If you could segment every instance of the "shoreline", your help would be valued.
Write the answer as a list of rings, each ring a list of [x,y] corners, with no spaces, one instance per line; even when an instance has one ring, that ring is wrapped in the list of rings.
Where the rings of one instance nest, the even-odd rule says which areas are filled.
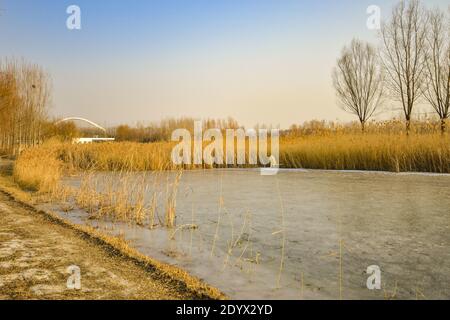
[[[104,234],[91,227],[87,226],[77,225],[60,217],[55,213],[38,209],[34,205],[29,194],[16,186],[8,177],[0,176],[0,193],[7,197],[10,201],[23,208],[43,218],[51,223],[76,232],[79,238],[90,242],[100,249],[114,255],[125,259],[149,274],[149,276],[156,277],[167,285],[179,289],[181,295],[184,292],[190,296],[195,300],[225,300],[229,298],[218,289],[211,286],[200,279],[191,275],[183,269],[172,265],[166,264],[140,253],[121,238]]]
[[[297,168],[278,168],[278,173],[290,172],[297,173],[339,173],[362,174],[390,175],[407,176],[415,176],[413,175],[423,176],[450,177],[450,173],[444,173],[420,171],[405,171],[399,172],[389,171],[365,170],[343,169],[344,170],[336,169],[319,169]],[[184,169],[182,170],[187,172],[220,171],[227,171],[246,172],[250,171],[258,172],[265,169],[269,169],[274,170],[274,168],[266,167],[256,167],[254,168],[196,168]],[[77,177],[81,174],[78,172],[74,174],[64,175],[62,179]],[[95,170],[94,172],[98,174],[110,173],[114,173],[114,171],[102,170]],[[158,170],[138,170],[134,171],[130,171],[130,173],[134,173],[153,172]],[[168,170],[163,171],[170,172],[178,172],[178,170],[172,169]]]

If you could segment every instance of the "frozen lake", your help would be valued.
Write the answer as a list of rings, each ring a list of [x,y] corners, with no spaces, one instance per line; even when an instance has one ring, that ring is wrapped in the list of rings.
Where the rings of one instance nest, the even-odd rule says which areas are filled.
[[[179,185],[177,199],[177,226],[196,224],[198,229],[183,228],[171,231],[161,227],[153,229],[122,223],[87,219],[87,214],[79,210],[59,214],[77,223],[94,224],[113,234],[122,233],[140,251],[156,259],[179,266],[220,289],[232,298],[241,299],[340,299],[382,299],[393,296],[402,299],[450,299],[450,176],[442,175],[283,170],[277,176],[261,176],[258,170],[244,170],[224,169],[212,170],[184,171]],[[381,290],[369,290],[366,286],[367,277],[366,268],[375,264],[381,268]],[[113,173],[95,175],[101,193],[103,181],[115,179]],[[81,178],[66,178],[65,183],[76,187],[80,185]],[[147,173],[144,178],[150,189],[154,186],[153,175]],[[132,178],[142,182],[144,173],[135,173]],[[58,211],[59,207],[54,204],[53,209]],[[163,206],[159,210],[163,214]]]

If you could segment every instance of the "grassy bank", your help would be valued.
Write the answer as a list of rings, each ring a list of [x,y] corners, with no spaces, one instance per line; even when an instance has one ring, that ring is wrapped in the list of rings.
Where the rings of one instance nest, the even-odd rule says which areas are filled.
[[[39,259],[46,259],[41,250],[47,251],[55,247],[60,254],[66,240],[70,244],[64,251],[67,255],[60,255],[58,260],[69,259],[68,264],[78,260],[88,258],[83,268],[87,273],[91,266],[101,263],[101,267],[111,266],[111,270],[116,276],[106,281],[98,282],[94,279],[103,279],[99,277],[93,277],[83,280],[84,285],[89,286],[90,281],[94,281],[93,287],[105,287],[103,292],[89,290],[85,291],[72,291],[68,297],[62,296],[67,293],[58,291],[51,298],[89,299],[98,298],[131,299],[134,293],[136,298],[143,299],[167,299],[171,298],[180,299],[215,299],[222,300],[227,298],[220,290],[207,284],[202,280],[177,267],[163,263],[141,253],[120,236],[113,236],[90,226],[74,224],[52,212],[39,210],[34,207],[36,198],[25,192],[8,176],[4,175],[4,171],[0,171],[0,196],[8,198],[10,207],[14,212],[16,207],[25,212],[24,216],[27,220],[27,228],[24,229],[22,225],[17,227],[22,231],[26,229],[25,235],[32,236],[32,243],[26,247],[28,251],[34,244],[39,245],[39,240],[48,241],[49,245],[44,248],[38,247],[39,254],[32,254],[33,259],[25,261],[38,265]],[[20,295],[25,295],[34,282],[25,282],[17,280],[16,283],[24,284],[25,290],[20,290]],[[35,224],[29,221],[40,220],[40,224],[48,224],[49,230],[36,229]],[[116,293],[123,283],[134,286],[130,288],[124,287],[125,294],[121,295]],[[64,240],[55,243],[55,235],[62,231]],[[47,261],[41,268],[47,268],[52,265]],[[160,284],[153,293],[149,288],[155,288],[155,284]],[[119,282],[122,275],[128,281]],[[32,298],[35,298],[38,291],[34,291]],[[50,290],[45,290],[46,294],[52,294]],[[167,287],[172,291],[167,294]],[[55,267],[49,272],[59,269]],[[36,282],[45,281],[40,278]],[[66,276],[62,281],[65,285]],[[54,284],[54,280],[48,287]],[[82,246],[77,249],[76,245]],[[99,259],[100,254],[103,258]]]

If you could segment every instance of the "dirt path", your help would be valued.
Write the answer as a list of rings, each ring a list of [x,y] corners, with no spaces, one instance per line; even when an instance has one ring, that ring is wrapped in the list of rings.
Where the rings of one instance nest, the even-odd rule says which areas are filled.
[[[23,207],[0,191],[0,299],[188,299],[192,297],[167,283],[127,259],[113,255],[103,248],[80,236],[75,230],[53,223],[37,213]],[[68,266],[79,266],[81,273],[81,290],[68,289],[67,282],[70,275],[67,271]]]

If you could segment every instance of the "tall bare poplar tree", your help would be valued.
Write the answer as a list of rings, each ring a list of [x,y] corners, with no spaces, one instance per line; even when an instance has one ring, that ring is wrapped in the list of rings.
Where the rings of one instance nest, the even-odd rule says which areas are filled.
[[[415,0],[406,1],[402,0],[393,10],[391,20],[383,24],[381,30],[381,35],[383,43],[382,58],[383,65],[387,75],[387,83],[391,93],[395,99],[401,103],[405,117],[407,134],[409,132],[412,113],[414,106],[422,93],[421,87],[423,83],[425,71],[425,63],[426,19],[426,14],[419,1]]]
[[[343,109],[357,116],[361,124],[362,131],[364,132],[366,123],[380,106],[382,102],[383,88],[383,75],[378,62],[378,55],[376,49],[369,44],[358,40],[352,40],[350,47],[344,47],[341,57],[338,60],[337,65],[333,72],[333,83],[339,100]]]
[[[423,88],[423,94],[427,101],[429,102],[440,118],[441,122],[441,133],[444,134],[446,127],[446,121],[450,115],[450,25],[450,6],[449,13],[446,17],[445,13],[437,9],[429,12],[427,32],[427,40],[426,42],[427,48],[425,56],[426,73],[426,77]]]

